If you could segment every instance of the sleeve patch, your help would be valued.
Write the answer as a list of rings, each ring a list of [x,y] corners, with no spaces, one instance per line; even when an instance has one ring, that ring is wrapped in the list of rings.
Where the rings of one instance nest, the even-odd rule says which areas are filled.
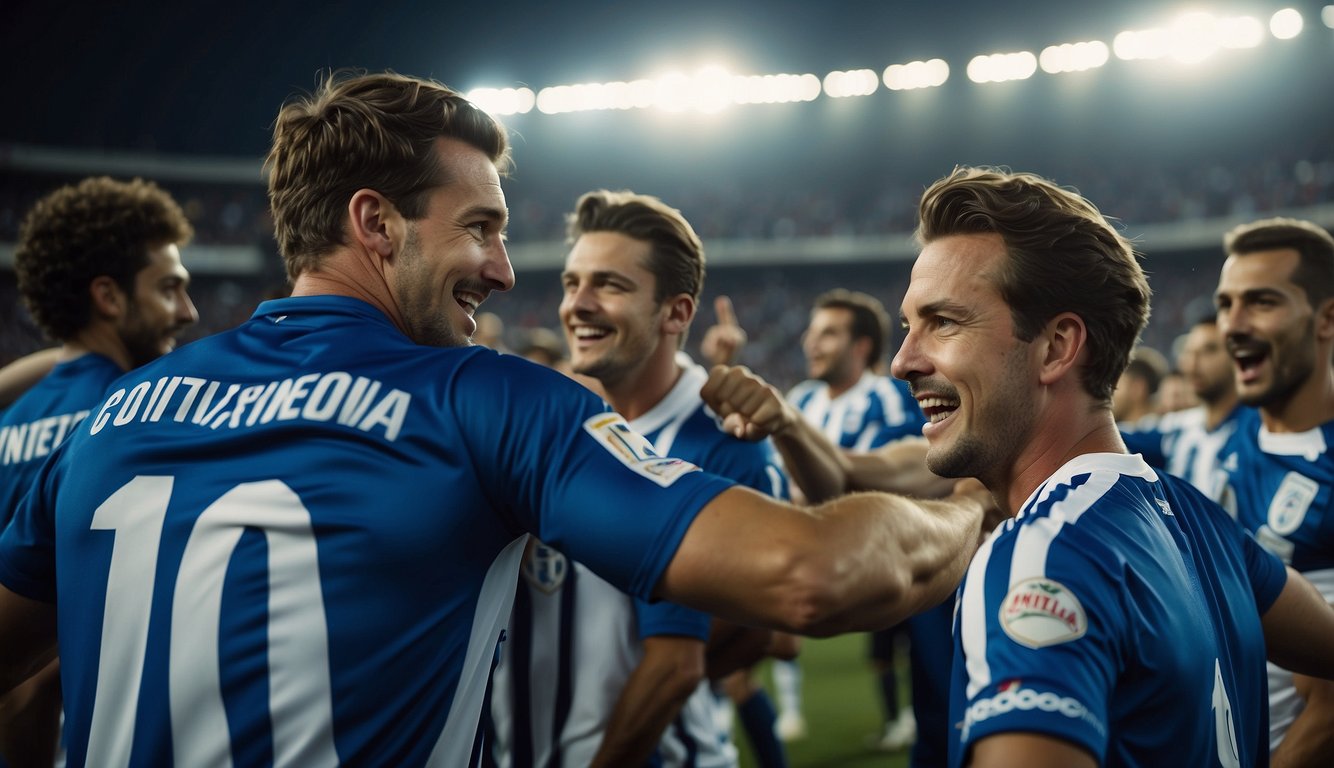
[[[1079,600],[1068,588],[1056,581],[1039,577],[1025,580],[1011,587],[1001,605],[999,619],[1004,632],[1017,643],[1034,649],[1076,640],[1087,632],[1087,616]]]
[[[669,487],[681,476],[691,472],[699,471],[699,467],[680,459],[658,456],[649,442],[630,428],[622,416],[614,413],[604,413],[587,419],[583,425],[584,429],[606,450],[628,468],[664,488]]]

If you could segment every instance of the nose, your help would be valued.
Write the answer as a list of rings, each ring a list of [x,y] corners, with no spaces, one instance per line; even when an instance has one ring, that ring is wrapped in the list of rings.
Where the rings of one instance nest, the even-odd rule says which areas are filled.
[[[506,291],[513,289],[516,280],[514,271],[503,240],[498,240],[492,256],[486,263],[481,275],[490,282],[493,290]]]
[[[920,347],[917,337],[913,331],[909,331],[905,336],[898,350],[891,361],[891,374],[896,378],[908,381],[914,376],[930,373],[929,364]]]
[[[194,324],[198,321],[198,312],[187,290],[182,289],[180,298],[177,304],[176,321],[183,327]]]
[[[590,281],[582,280],[573,281],[565,286],[559,310],[562,317],[581,312],[589,312],[595,310],[594,293]]]
[[[1249,328],[1248,317],[1242,302],[1236,301],[1225,307],[1219,307],[1217,311],[1217,324],[1220,334],[1225,338],[1236,335],[1249,335]]]

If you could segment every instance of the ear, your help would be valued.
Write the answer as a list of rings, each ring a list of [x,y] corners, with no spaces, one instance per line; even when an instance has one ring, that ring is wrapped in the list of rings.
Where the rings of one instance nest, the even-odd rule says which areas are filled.
[[[106,275],[102,275],[93,279],[89,286],[89,297],[92,303],[93,312],[98,316],[116,321],[126,313],[129,303],[129,297],[112,277]]]
[[[365,249],[385,259],[391,259],[399,243],[403,243],[406,233],[406,222],[395,206],[380,193],[370,189],[360,189],[349,199],[348,208],[350,233],[354,241]]]
[[[1318,340],[1327,341],[1334,338],[1334,297],[1326,300],[1317,308],[1315,315],[1315,332]]]
[[[1082,318],[1070,311],[1056,315],[1048,322],[1035,341],[1038,345],[1035,354],[1039,355],[1039,384],[1050,385],[1075,372],[1087,345],[1087,330]]]
[[[663,328],[664,332],[678,336],[685,333],[694,317],[696,310],[695,300],[688,294],[682,293],[665,299],[664,304],[666,311],[663,321]]]

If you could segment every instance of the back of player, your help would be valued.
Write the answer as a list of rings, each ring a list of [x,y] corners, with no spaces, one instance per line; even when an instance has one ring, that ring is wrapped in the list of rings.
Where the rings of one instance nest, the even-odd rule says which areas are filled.
[[[433,349],[412,345],[373,307],[351,298],[324,296],[266,302],[242,328],[191,345],[120,380],[38,477],[40,488],[3,539],[0,578],[19,594],[52,601],[46,581],[56,581],[70,764],[186,765],[259,764],[468,765],[496,646],[509,610],[526,530],[539,531],[635,594],[646,596],[697,508],[727,485],[675,461],[639,463],[602,445],[600,436],[625,433],[597,399],[560,374],[479,348]],[[643,503],[649,488],[674,500],[657,516]],[[620,512],[633,498],[641,513],[631,520]],[[541,387],[542,398],[515,391]],[[566,471],[582,463],[592,474]]]
[[[985,624],[965,622],[956,629],[955,689],[967,695],[951,702],[951,713],[963,728],[951,747],[951,765],[964,765],[970,745],[990,735],[1026,730],[1059,737],[1085,748],[1102,766],[1159,766],[1167,756],[1178,765],[1239,767],[1265,763],[1264,667],[1239,661],[1264,657],[1264,641],[1258,617],[1272,603],[1285,583],[1285,572],[1213,503],[1184,481],[1154,472],[1137,455],[1089,454],[1070,461],[1032,495],[1020,513],[978,551],[960,592],[960,616],[987,616]]]

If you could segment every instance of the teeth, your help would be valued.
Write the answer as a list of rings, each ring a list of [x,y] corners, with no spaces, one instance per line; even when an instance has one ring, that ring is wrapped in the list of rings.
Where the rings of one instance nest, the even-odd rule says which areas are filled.
[[[606,335],[607,331],[604,329],[588,327],[575,327],[574,334],[576,338],[581,339],[600,338]]]
[[[941,411],[939,412],[933,412],[927,415],[927,417],[930,423],[937,423],[948,417],[952,411],[948,412]]]
[[[465,306],[465,308],[471,312],[475,312],[481,301],[472,296],[461,294],[455,294],[456,301]]]
[[[957,401],[944,399],[946,398],[931,397],[919,400],[920,407],[924,410],[930,408],[953,408],[957,407]]]

